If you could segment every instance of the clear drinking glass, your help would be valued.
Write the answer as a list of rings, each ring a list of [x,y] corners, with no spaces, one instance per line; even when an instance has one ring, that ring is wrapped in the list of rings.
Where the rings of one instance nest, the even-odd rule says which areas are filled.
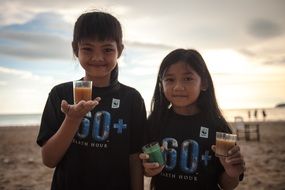
[[[80,101],[83,100],[87,101],[92,99],[92,81],[82,81],[78,80],[80,81],[73,81],[73,92],[74,100],[74,104],[76,104]]]
[[[216,132],[216,150],[215,152],[216,156],[222,156],[227,157],[228,155],[228,151],[235,146],[237,138],[237,136],[236,134],[232,134],[220,132]]]

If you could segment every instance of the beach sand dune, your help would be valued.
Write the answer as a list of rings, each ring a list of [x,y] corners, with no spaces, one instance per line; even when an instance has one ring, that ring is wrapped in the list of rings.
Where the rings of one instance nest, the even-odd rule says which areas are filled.
[[[0,127],[0,190],[49,190],[52,177],[53,169],[50,169],[44,166],[41,161],[41,157],[40,148],[34,143],[38,132],[38,127]],[[260,127],[260,141],[247,141],[241,140],[238,142],[245,157],[246,165],[247,169],[245,173],[245,177],[236,190],[265,190],[269,189],[276,190],[285,190],[285,122],[271,122],[269,123],[262,123]],[[148,186],[149,178],[145,178],[146,190]]]

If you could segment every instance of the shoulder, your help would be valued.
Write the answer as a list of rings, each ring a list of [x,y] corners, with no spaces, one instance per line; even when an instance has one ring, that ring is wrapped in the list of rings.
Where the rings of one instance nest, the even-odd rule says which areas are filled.
[[[55,85],[51,90],[51,92],[55,92],[59,93],[63,91],[70,90],[73,86],[73,85],[72,81],[68,81],[70,82],[67,82]]]
[[[120,83],[120,89],[122,93],[129,97],[136,97],[142,99],[143,99],[139,91],[133,87],[128,86],[124,84]]]
[[[228,133],[232,133],[232,130],[230,126],[227,121],[223,118],[217,118],[215,123],[213,124],[217,126],[218,127],[216,127],[218,131],[226,132]]]
[[[57,85],[52,88],[49,94],[49,97],[53,99],[59,99],[59,100],[63,99],[67,100],[72,99],[73,91],[73,82],[72,81],[63,83]]]
[[[60,90],[72,87],[73,86],[73,82],[71,81],[67,82],[66,82],[55,85],[52,89],[53,90]]]

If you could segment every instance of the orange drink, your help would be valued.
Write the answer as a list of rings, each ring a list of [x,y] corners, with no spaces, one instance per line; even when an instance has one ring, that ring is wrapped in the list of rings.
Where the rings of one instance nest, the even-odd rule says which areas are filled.
[[[228,156],[228,151],[235,146],[236,142],[236,137],[238,137],[234,134],[231,134],[219,132],[216,132],[216,150],[215,152],[216,156],[224,156],[224,157]]]
[[[92,99],[92,81],[74,81],[73,84],[73,90],[74,100],[74,104],[76,104],[83,100],[87,101]]]

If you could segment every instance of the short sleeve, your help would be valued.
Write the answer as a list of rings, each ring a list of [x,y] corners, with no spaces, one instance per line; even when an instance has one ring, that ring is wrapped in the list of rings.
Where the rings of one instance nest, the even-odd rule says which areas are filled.
[[[141,149],[143,145],[144,141],[145,134],[146,130],[145,131],[146,123],[146,111],[144,101],[140,94],[136,94],[133,100],[133,104],[131,112],[132,116],[131,123],[130,140],[130,154],[141,152]]]
[[[61,121],[60,117],[62,114],[60,110],[61,100],[57,93],[56,88],[53,88],[49,94],[44,110],[42,115],[40,127],[39,132],[37,139],[37,143],[39,146],[43,146],[43,145],[49,138],[55,134],[59,127],[62,121]]]

